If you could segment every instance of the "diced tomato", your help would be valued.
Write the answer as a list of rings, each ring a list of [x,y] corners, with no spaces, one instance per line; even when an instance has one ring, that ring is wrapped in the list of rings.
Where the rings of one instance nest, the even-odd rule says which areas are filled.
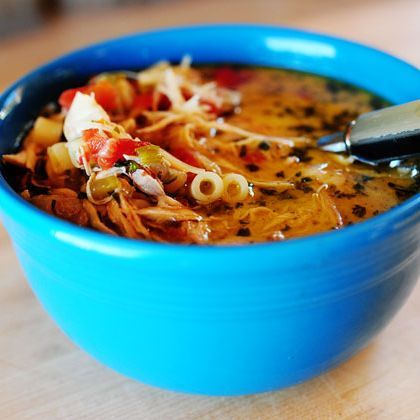
[[[121,139],[108,139],[103,148],[99,151],[97,159],[98,165],[103,169],[108,169],[112,167],[117,162],[122,159],[124,155],[131,155],[135,154],[136,149],[150,144],[150,143],[141,141],[141,142],[126,138]]]
[[[167,96],[161,93],[159,93],[158,93],[156,98],[155,96],[155,101],[153,105],[153,110],[157,110],[164,111],[169,110],[171,106],[171,102]]]
[[[153,92],[145,92],[147,93],[140,94],[135,96],[132,107],[133,109],[134,110],[142,111],[147,110],[152,110],[153,108]]]
[[[171,149],[171,153],[176,157],[182,161],[192,166],[198,167],[202,167],[200,163],[196,158],[191,150],[190,150],[186,148],[179,147]]]
[[[83,136],[86,142],[87,147],[85,149],[85,155],[87,160],[89,160],[96,157],[99,152],[105,145],[108,139],[108,138],[100,134],[98,129],[88,129],[83,131]]]
[[[60,106],[66,109],[69,109],[77,92],[85,93],[89,93],[90,86],[84,86],[83,87],[68,89],[62,92],[60,96],[58,101]]]
[[[118,161],[122,159],[124,155],[131,155],[135,154],[136,149],[151,144],[143,141],[135,141],[129,138],[116,139],[107,137],[100,133],[98,129],[86,129],[83,134],[86,144],[86,156],[88,160],[92,159],[95,160],[102,169],[110,169]]]
[[[215,80],[219,86],[233,89],[238,87],[241,84],[245,82],[251,78],[253,72],[246,70],[236,70],[231,67],[220,67],[215,72]]]
[[[107,137],[105,135],[101,134],[97,128],[92,128],[94,129],[87,129],[83,131],[83,137],[88,143],[90,147],[98,141],[106,141]]]
[[[86,141],[87,147],[85,150],[86,159],[89,161],[91,157],[96,157],[100,150],[104,147],[106,142],[108,139],[106,137],[99,134],[99,130],[95,128],[83,131],[83,136]]]
[[[118,159],[116,158],[118,153],[117,148],[118,147],[116,139],[108,139],[102,148],[101,148],[96,157],[98,165],[105,170],[111,168],[115,163]]]
[[[124,154],[125,155],[131,155],[135,154],[136,149],[151,144],[148,142],[140,141],[134,141],[131,139],[127,138],[123,138],[118,140],[118,154],[119,158],[122,158]]]
[[[102,106],[106,111],[111,112],[115,111],[117,107],[117,102],[118,94],[117,90],[114,85],[110,82],[106,80],[103,80],[91,86],[91,91],[95,94],[95,98],[98,104]]]
[[[198,174],[192,173],[187,173],[187,183],[190,184],[191,184],[191,183],[197,175]]]
[[[259,150],[254,150],[254,151],[247,153],[243,159],[248,163],[257,164],[259,164],[265,161],[266,159],[266,155],[265,157],[264,153]]]
[[[95,99],[99,105],[101,105],[106,111],[111,112],[115,111],[117,107],[117,96],[118,94],[116,89],[109,81],[103,80],[95,84],[66,90],[61,94],[58,101],[62,108],[69,109],[72,103],[77,92],[88,94],[93,92],[95,95]]]
[[[140,94],[135,97],[133,102],[132,109],[134,113],[138,113],[144,111],[153,111],[160,110],[162,111],[170,109],[171,103],[167,96],[161,93],[158,93],[150,91],[152,92],[147,92]]]

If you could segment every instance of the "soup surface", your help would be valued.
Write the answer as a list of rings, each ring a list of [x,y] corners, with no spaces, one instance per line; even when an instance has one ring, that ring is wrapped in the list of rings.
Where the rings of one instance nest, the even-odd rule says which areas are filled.
[[[187,58],[178,67],[163,62],[141,72],[106,73],[93,77],[86,86],[64,91],[56,104],[50,104],[35,122],[18,153],[3,156],[9,181],[24,198],[41,209],[74,223],[115,235],[166,242],[209,244],[241,244],[266,241],[276,241],[341,228],[384,212],[419,191],[416,162],[403,162],[393,169],[388,166],[374,167],[355,162],[348,156],[331,154],[317,149],[315,143],[320,136],[341,130],[359,114],[388,105],[379,98],[349,85],[313,75],[276,69],[225,66],[192,68]]]

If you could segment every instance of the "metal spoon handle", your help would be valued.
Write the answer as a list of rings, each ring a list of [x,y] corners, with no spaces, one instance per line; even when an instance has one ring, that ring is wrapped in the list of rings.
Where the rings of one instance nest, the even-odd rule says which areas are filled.
[[[349,124],[344,133],[338,132],[319,139],[318,146],[324,150],[331,152],[346,152],[359,160],[370,163],[378,163],[397,159],[420,156],[420,99],[403,105],[394,106],[363,114]]]
[[[420,99],[413,102],[363,114],[350,124],[345,137],[346,146],[350,154],[362,160],[373,162],[377,162],[386,161],[420,155]]]

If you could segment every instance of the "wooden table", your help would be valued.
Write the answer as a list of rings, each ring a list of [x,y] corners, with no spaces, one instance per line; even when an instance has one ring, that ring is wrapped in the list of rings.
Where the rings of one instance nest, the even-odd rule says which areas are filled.
[[[420,287],[416,289],[407,303],[389,327],[365,350],[337,369],[309,382],[280,392],[237,398],[209,398],[172,393],[156,389],[128,380],[98,364],[68,341],[43,311],[25,281],[5,231],[0,226],[0,419],[112,418],[165,419],[277,419],[281,418],[304,419],[325,419],[346,418],[369,419],[420,419]],[[0,89],[40,63],[70,49],[104,38],[158,26],[220,21],[249,21],[302,27],[340,35],[373,45],[420,65],[420,2],[413,0],[387,1],[359,0],[278,1],[274,0],[206,1],[181,0],[127,8],[59,18],[37,32],[9,39],[0,40]]]

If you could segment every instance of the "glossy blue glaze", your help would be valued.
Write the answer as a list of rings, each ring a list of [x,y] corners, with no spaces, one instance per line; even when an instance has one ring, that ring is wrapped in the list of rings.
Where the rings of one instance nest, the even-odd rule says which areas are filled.
[[[0,210],[22,266],[35,293],[47,311],[70,338],[94,357],[123,374],[160,387],[187,392],[215,395],[239,395],[278,389],[308,379],[342,362],[366,345],[389,321],[403,303],[413,287],[419,274],[420,196],[415,197],[382,215],[343,230],[280,243],[271,243],[241,247],[201,247],[160,244],[116,238],[72,225],[41,212],[17,196],[0,175]],[[0,99],[0,153],[12,150],[23,127],[49,99],[55,98],[63,88],[77,84],[88,76],[105,70],[139,68],[162,59],[178,60],[186,53],[191,54],[195,62],[233,62],[284,67],[335,77],[368,89],[395,103],[418,99],[420,95],[420,76],[418,70],[384,53],[336,38],[289,29],[252,26],[208,26],[167,30],[135,35],[102,43],[65,56],[29,74],[5,92]]]

